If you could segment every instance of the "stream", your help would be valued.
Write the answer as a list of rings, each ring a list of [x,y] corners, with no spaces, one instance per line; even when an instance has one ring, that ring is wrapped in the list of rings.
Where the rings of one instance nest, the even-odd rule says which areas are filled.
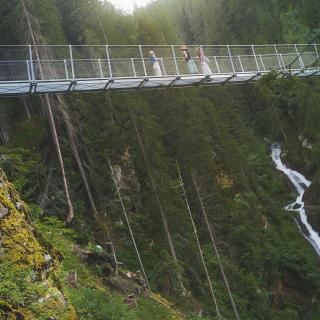
[[[303,196],[305,192],[311,185],[311,181],[308,181],[303,175],[296,171],[290,169],[286,167],[283,163],[281,159],[281,148],[280,144],[272,144],[272,152],[271,156],[273,161],[275,164],[277,169],[285,174],[289,179],[293,185],[298,194],[296,201],[292,203],[285,207],[286,210],[299,212],[300,219],[295,219],[300,231],[304,237],[313,247],[318,255],[320,256],[320,238],[318,234],[312,227],[309,223],[307,217],[305,210],[305,204],[304,206]],[[300,228],[303,224],[304,228]]]

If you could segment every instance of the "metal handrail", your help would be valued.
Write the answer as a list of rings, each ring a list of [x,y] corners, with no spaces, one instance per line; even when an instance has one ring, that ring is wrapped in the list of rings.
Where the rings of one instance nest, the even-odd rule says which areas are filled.
[[[33,93],[45,83],[57,82],[63,85],[71,81],[68,90],[79,90],[80,83],[86,82],[100,83],[106,90],[128,86],[135,87],[138,82],[138,89],[152,86],[152,82],[157,79],[159,87],[166,86],[192,85],[194,83],[201,85],[220,83],[248,81],[259,79],[262,75],[274,70],[297,75],[306,74],[305,70],[310,70],[309,75],[320,74],[317,65],[319,57],[320,45],[314,44],[300,54],[299,50],[304,44],[268,44],[262,45],[188,45],[193,62],[191,65],[182,54],[181,45],[33,45],[0,45],[0,95],[3,84],[10,86],[18,83],[31,84]],[[207,65],[198,58],[195,48],[202,48],[207,60]],[[149,62],[149,51],[153,50],[158,58],[158,66]],[[290,68],[286,67],[293,61]],[[118,85],[119,80],[124,82]],[[41,68],[42,74],[38,73]]]

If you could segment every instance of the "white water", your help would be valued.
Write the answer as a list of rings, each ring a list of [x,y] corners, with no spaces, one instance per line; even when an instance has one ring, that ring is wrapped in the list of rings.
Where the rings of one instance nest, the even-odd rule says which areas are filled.
[[[311,244],[316,251],[319,256],[320,254],[320,238],[318,234],[312,227],[308,222],[308,221],[303,200],[303,196],[305,191],[311,184],[303,175],[296,171],[292,170],[288,168],[282,163],[281,156],[281,146],[278,144],[272,144],[272,159],[275,164],[277,169],[283,172],[289,179],[293,185],[298,194],[296,201],[292,203],[285,207],[286,210],[291,211],[295,211],[299,212],[300,217],[300,221],[296,221],[298,225],[300,231],[308,242]],[[300,222],[302,223],[305,228],[302,229],[300,226]]]

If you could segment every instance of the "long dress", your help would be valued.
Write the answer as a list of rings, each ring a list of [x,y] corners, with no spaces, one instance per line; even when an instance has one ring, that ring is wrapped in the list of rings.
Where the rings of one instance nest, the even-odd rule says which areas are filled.
[[[187,65],[188,73],[193,74],[197,74],[198,72],[198,70],[196,64],[189,51],[190,50],[184,49],[183,48],[183,52],[185,59]]]
[[[200,50],[198,54],[202,71],[203,74],[208,75],[212,75],[212,72],[208,64],[209,60],[204,54],[202,50]]]
[[[155,55],[153,55],[150,57],[150,61],[151,63],[153,68],[154,74],[157,77],[161,77],[162,75],[162,71],[158,60]]]

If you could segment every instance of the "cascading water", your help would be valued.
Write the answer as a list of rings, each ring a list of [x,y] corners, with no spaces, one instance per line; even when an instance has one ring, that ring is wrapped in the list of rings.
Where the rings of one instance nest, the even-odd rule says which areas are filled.
[[[300,221],[296,221],[298,225],[300,231],[308,242],[311,244],[316,251],[319,256],[320,254],[320,238],[318,234],[312,227],[308,222],[308,221],[303,200],[303,196],[305,191],[311,184],[303,175],[295,171],[288,168],[282,163],[281,156],[281,146],[278,144],[272,144],[272,159],[275,164],[277,169],[283,172],[289,179],[294,186],[298,194],[296,201],[292,203],[285,207],[286,210],[291,211],[295,211],[299,212],[300,217]],[[300,222],[304,227],[305,228],[300,228]]]

